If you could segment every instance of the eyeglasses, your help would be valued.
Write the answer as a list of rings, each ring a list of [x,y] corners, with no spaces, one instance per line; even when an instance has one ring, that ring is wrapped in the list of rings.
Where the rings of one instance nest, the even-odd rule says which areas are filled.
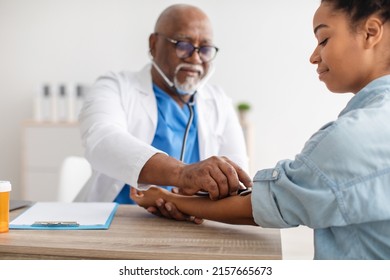
[[[214,59],[219,49],[217,48],[218,47],[205,45],[206,46],[195,47],[192,43],[184,41],[180,41],[172,39],[164,35],[159,33],[155,33],[156,35],[164,37],[167,41],[175,45],[176,53],[177,57],[183,59],[190,57],[193,55],[194,51],[197,51],[199,56],[203,63],[204,62],[208,62]]]

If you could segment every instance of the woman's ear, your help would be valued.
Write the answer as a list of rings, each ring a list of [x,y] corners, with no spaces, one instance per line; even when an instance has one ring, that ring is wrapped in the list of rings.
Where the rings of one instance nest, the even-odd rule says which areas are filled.
[[[375,46],[382,40],[383,35],[383,31],[384,27],[381,19],[375,16],[372,16],[367,19],[363,27],[363,31],[364,31],[366,36],[365,47],[367,48],[371,48]]]

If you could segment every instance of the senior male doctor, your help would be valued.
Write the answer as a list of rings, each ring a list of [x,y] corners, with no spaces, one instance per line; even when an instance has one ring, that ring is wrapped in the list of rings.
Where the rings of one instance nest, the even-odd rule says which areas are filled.
[[[236,194],[241,185],[251,186],[251,180],[246,172],[248,165],[244,137],[231,101],[220,88],[206,83],[212,72],[212,62],[219,49],[213,45],[213,35],[210,21],[205,13],[196,7],[188,5],[173,5],[163,11],[156,22],[154,33],[149,36],[151,63],[138,72],[129,72],[109,73],[99,78],[87,96],[79,118],[83,143],[86,149],[86,157],[92,166],[93,174],[76,199],[76,201],[99,201],[125,203],[132,203],[129,193],[129,188],[145,189],[151,184],[162,186],[175,186],[182,194],[193,195],[200,191],[208,192],[211,199],[217,199]],[[180,220],[189,219],[176,210],[172,204],[168,207],[162,204],[158,209],[148,209],[153,213]]]

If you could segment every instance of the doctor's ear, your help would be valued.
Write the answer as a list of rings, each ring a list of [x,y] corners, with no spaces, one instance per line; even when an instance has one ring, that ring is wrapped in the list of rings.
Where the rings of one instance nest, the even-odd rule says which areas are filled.
[[[154,33],[149,36],[149,53],[150,58],[153,58],[154,57],[155,49],[156,40],[156,36]]]
[[[149,49],[148,54],[149,58],[152,60],[155,58],[153,57],[151,49]]]

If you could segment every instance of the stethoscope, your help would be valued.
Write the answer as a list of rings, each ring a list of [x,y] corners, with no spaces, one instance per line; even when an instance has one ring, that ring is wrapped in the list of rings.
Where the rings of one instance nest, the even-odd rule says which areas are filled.
[[[170,87],[176,92],[178,96],[182,101],[182,102],[186,104],[189,110],[190,114],[188,119],[183,137],[182,145],[180,155],[180,161],[184,162],[185,150],[190,129],[193,122],[194,116],[194,106],[195,102],[194,97],[199,89],[201,87],[202,87],[214,72],[214,67],[212,67],[207,75],[203,80],[201,84],[191,95],[190,101],[186,102],[181,98],[181,94],[177,90],[173,82],[170,81],[154,60],[150,52],[149,53],[150,58],[154,67],[161,76]],[[243,196],[251,193],[252,189],[248,187],[248,189],[238,189],[238,195]],[[204,196],[209,196],[209,193],[204,191],[198,191],[195,195]]]
[[[183,100],[182,96],[178,91],[174,83],[168,79],[168,78],[154,60],[153,57],[149,51],[149,56],[152,63],[154,67],[167,84],[170,88],[172,88],[182,102],[188,107],[190,114],[188,119],[183,137],[182,145],[179,160],[183,162],[184,162],[185,151],[188,137],[191,126],[193,122],[194,116],[194,107],[195,101],[194,97],[196,94],[198,90],[208,79],[214,71],[212,66],[211,70],[203,80],[203,82],[198,87],[191,95],[191,99],[187,102]]]
[[[195,105],[194,97],[197,92],[198,91],[195,91],[188,102],[184,102],[184,100],[181,101],[186,104],[189,110],[190,114],[187,122],[186,127],[183,138],[180,156],[180,161],[184,162],[184,160],[186,145],[190,129],[193,121],[194,115],[194,103]],[[251,193],[252,192],[252,188],[248,188],[244,189],[239,189],[237,194],[240,196],[245,196]],[[205,191],[198,191],[195,195],[202,196],[209,196],[209,193]],[[181,100],[180,96],[179,97]]]
[[[195,103],[194,98],[195,92],[191,97],[189,101],[185,103],[187,106],[189,110],[189,117],[186,126],[185,131],[183,137],[182,145],[180,155],[180,161],[184,162],[185,151],[188,137],[191,126],[193,122],[194,116],[194,105]]]

